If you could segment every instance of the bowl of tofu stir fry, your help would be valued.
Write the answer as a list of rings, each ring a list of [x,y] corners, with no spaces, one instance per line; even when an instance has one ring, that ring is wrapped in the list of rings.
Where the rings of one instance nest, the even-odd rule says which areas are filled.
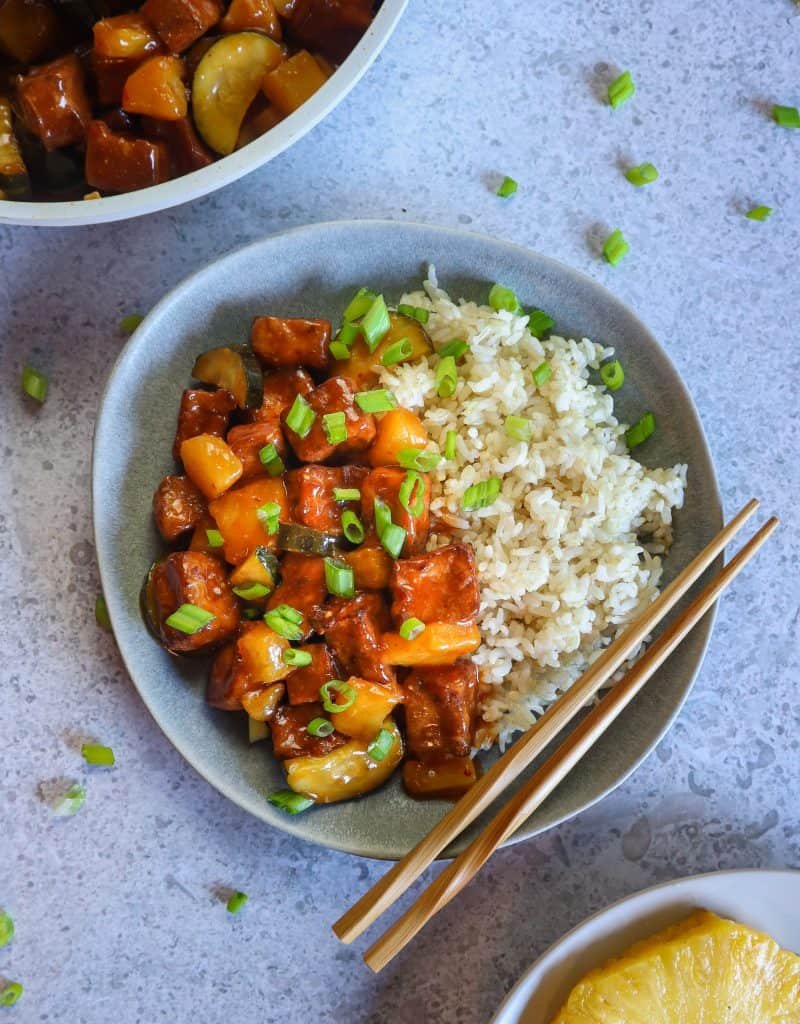
[[[379,52],[404,8],[405,0],[185,0],[58,0],[0,0],[0,222],[61,225],[114,220],[172,206],[216,189],[268,161],[316,124],[352,87]]]
[[[206,695],[210,707],[248,715],[250,741],[267,740],[285,772],[287,787],[269,795],[270,802],[289,813],[364,795],[401,770],[405,791],[414,798],[457,799],[475,782],[477,768],[472,753],[479,710],[478,671],[469,656],[480,646],[478,581],[472,547],[457,540],[429,551],[431,480],[425,469],[441,457],[430,450],[423,422],[377,383],[380,367],[430,353],[434,349],[422,323],[424,309],[388,309],[384,297],[362,288],[345,309],[342,327],[334,337],[330,320],[257,315],[247,344],[219,347],[200,354],[191,372],[197,384],[182,391],[172,452],[181,468],[162,479],[153,498],[154,521],[165,543],[180,546],[152,563],[141,594],[146,623],[157,640],[174,655],[211,655]]]

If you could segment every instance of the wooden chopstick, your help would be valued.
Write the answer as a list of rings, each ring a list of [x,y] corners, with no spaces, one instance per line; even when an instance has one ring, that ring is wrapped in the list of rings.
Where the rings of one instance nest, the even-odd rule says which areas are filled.
[[[436,913],[467,885],[495,850],[523,824],[608,728],[756,553],[778,525],[778,518],[772,517],[690,604],[677,620],[655,641],[601,702],[596,706],[538,770],[495,816],[464,852],[455,859],[367,952],[363,958],[376,973],[386,966]]]
[[[688,589],[712,563],[758,508],[760,503],[753,498],[676,577],[624,632],[597,659],[584,675],[543,714],[484,774],[417,845],[396,864],[333,925],[333,932],[345,943],[353,941],[399,898],[444,849],[497,798],[577,714],[610,678]]]

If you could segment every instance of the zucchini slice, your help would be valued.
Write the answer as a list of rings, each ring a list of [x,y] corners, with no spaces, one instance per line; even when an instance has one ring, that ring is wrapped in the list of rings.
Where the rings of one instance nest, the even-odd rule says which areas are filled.
[[[144,579],[140,594],[140,607],[147,630],[162,647],[163,641],[159,626],[159,619],[152,589],[152,579],[154,571],[160,564],[162,560],[156,560],[151,565]]]
[[[263,398],[263,374],[259,363],[251,349],[243,344],[235,346],[215,348],[200,355],[195,362],[192,372],[193,377],[201,382],[225,389],[233,394],[239,408],[259,408]]]
[[[27,168],[23,159],[14,130],[12,109],[9,100],[0,96],[0,189],[8,200],[27,200],[31,198],[30,181]]]
[[[337,535],[325,533],[304,525],[285,523],[280,523],[277,536],[277,545],[279,549],[309,555],[323,556],[331,554],[338,550],[342,543],[342,538]]]

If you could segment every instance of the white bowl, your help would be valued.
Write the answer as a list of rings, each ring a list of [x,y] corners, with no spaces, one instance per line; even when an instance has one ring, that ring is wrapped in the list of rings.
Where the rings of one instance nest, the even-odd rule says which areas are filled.
[[[325,85],[296,111],[252,143],[204,168],[149,188],[96,200],[78,200],[66,202],[28,202],[0,200],[0,224],[15,224],[42,227],[57,227],[92,224],[126,219],[179,205],[219,189],[273,159],[309,131],[341,101],[361,78],[385,45],[409,0],[385,0],[371,25],[352,52]]]

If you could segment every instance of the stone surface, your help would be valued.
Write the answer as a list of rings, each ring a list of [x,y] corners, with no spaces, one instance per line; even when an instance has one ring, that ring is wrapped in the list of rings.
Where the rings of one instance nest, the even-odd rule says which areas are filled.
[[[800,133],[777,128],[767,116],[771,102],[799,105],[800,11],[787,0],[732,7],[627,0],[601,5],[513,2],[494,12],[472,0],[442,24],[443,6],[414,1],[378,64],[330,118],[275,162],[212,197],[144,220],[55,233],[0,227],[1,355],[0,658],[0,902],[16,919],[17,938],[0,953],[0,974],[26,985],[13,1019],[77,1024],[248,1021],[475,1024],[485,1021],[523,968],[568,928],[620,896],[674,876],[732,866],[800,866],[798,640],[798,444],[794,425],[798,375],[800,213],[797,198]],[[635,309],[667,347],[695,397],[708,432],[728,512],[756,493],[784,526],[724,602],[703,672],[675,727],[636,775],[598,807],[546,835],[502,853],[393,966],[376,978],[359,961],[366,942],[343,948],[328,926],[385,866],[303,845],[250,819],[211,789],[165,741],[127,679],[109,635],[95,628],[92,610],[98,587],[90,520],[90,456],[93,419],[105,377],[124,340],[115,327],[123,314],[146,309],[190,271],[254,237],[313,220],[374,216],[463,225],[538,249],[595,276]],[[64,777],[86,782],[87,807],[73,820],[54,820],[38,795],[40,783]],[[46,407],[34,410],[19,397],[19,369],[28,360],[52,376]],[[635,100],[613,112],[598,99],[608,79],[627,66],[638,84]],[[84,770],[77,747],[88,736],[115,746],[118,768]],[[602,238],[614,226],[624,229],[632,252],[616,269],[597,258]],[[624,181],[620,167],[647,159],[660,168],[660,182],[639,191]],[[222,900],[229,886],[249,892],[251,902],[233,919]],[[492,194],[503,173],[518,178],[521,191],[507,202]],[[777,210],[764,224],[744,220],[742,211],[761,202]]]

